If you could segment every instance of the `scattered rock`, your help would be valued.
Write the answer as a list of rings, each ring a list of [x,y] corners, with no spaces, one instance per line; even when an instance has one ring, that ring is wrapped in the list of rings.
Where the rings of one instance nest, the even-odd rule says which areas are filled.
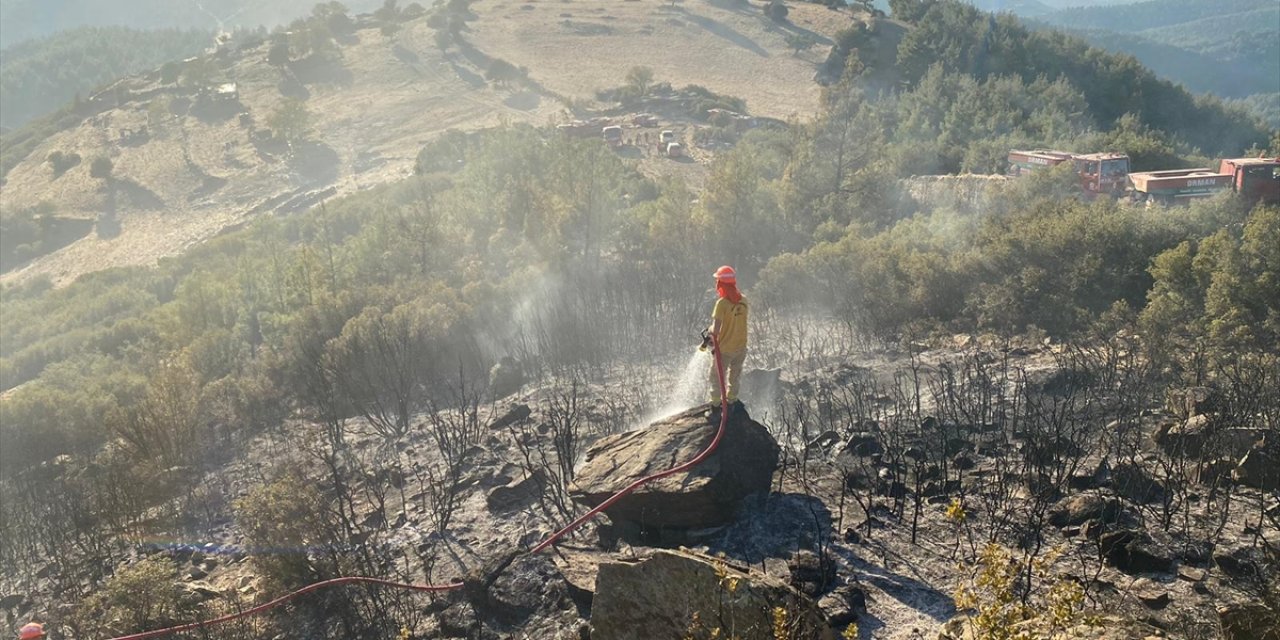
[[[999,630],[1011,637],[1051,637],[1055,640],[1155,640],[1166,637],[1159,629],[1139,621],[1111,616],[1105,616],[1094,622],[1071,623],[1067,628],[1061,628],[1046,615],[1018,623],[1009,628]],[[974,628],[968,615],[962,614],[946,622],[938,636],[939,640],[978,640],[983,637]]]
[[[483,612],[487,621],[490,617],[504,625],[519,626],[539,612],[562,609],[561,604],[568,596],[568,588],[562,575],[548,554],[521,554],[501,572],[488,590],[488,603]]]
[[[814,597],[825,591],[835,578],[836,574],[836,568],[834,560],[829,554],[820,555],[809,550],[801,550],[792,556],[788,564],[791,586],[807,596]]]
[[[1069,486],[1076,490],[1086,490],[1096,488],[1103,485],[1109,481],[1111,476],[1111,467],[1104,458],[1095,465],[1077,470],[1068,480]]]
[[[1212,559],[1215,566],[1228,576],[1238,579],[1253,575],[1259,572],[1258,564],[1251,558],[1247,549],[1238,549],[1231,552],[1217,553],[1213,555]]]
[[[1155,550],[1149,537],[1143,532],[1131,530],[1123,530],[1104,534],[1099,539],[1100,548],[1107,562],[1123,572],[1132,574],[1168,572],[1172,567],[1173,561],[1168,557],[1160,554]]]
[[[13,610],[20,606],[26,599],[26,595],[16,593],[0,596],[0,610]]]
[[[793,637],[832,640],[834,634],[813,602],[776,578],[691,552],[659,551],[641,562],[610,562],[600,564],[591,616],[591,640],[649,640],[653,638],[682,638],[691,635],[698,637],[721,627],[721,620],[733,620],[733,633],[742,638],[772,638],[772,610],[781,606],[799,625]]]
[[[1233,472],[1238,464],[1233,460],[1214,460],[1197,467],[1196,481],[1205,485],[1220,485],[1224,482],[1229,481],[1233,476]]]
[[[857,621],[859,617],[866,614],[866,596],[864,591],[859,585],[844,585],[837,588],[819,600],[818,605],[825,615],[830,626],[838,628],[844,627]]]
[[[508,411],[489,425],[489,430],[498,430],[506,428],[528,418],[532,412],[530,407],[525,404],[515,404]]]
[[[1098,520],[1089,520],[1081,528],[1081,532],[1087,539],[1094,540],[1099,539],[1104,532],[1106,528],[1105,524]]]
[[[1180,389],[1171,389],[1166,392],[1166,408],[1173,414],[1184,421],[1191,417],[1215,412],[1221,404],[1221,397],[1215,390],[1207,387],[1191,387]]]
[[[1190,582],[1200,582],[1204,580],[1208,574],[1202,569],[1185,566],[1180,566],[1178,570],[1178,578]]]
[[[1280,456],[1263,444],[1259,444],[1247,453],[1239,462],[1232,474],[1234,479],[1241,484],[1266,491],[1275,491],[1280,490]]]
[[[513,511],[533,501],[541,495],[546,485],[547,477],[543,469],[537,469],[522,479],[513,481],[505,485],[493,488],[486,496],[486,503],[490,510],[497,512]]]
[[[1259,604],[1235,604],[1217,608],[1222,627],[1223,637],[1227,640],[1280,640],[1280,613]]]
[[[731,406],[726,430],[717,449],[694,468],[666,477],[644,486],[613,504],[606,512],[612,520],[636,522],[647,528],[704,528],[728,523],[746,495],[769,490],[779,457],[779,446],[764,426],[752,421],[741,402]],[[603,438],[588,449],[585,462],[576,475],[571,489],[573,500],[594,507],[638,479],[691,460],[709,444],[720,425],[720,407],[709,404],[694,408],[635,431]]]
[[[946,445],[943,453],[947,456],[955,456],[973,449],[973,445],[968,439],[961,437],[954,437],[946,439]]]
[[[828,430],[807,443],[805,448],[807,452],[824,452],[830,449],[835,443],[839,441],[840,436],[836,431]]]
[[[1116,492],[1128,499],[1138,503],[1149,503],[1161,500],[1164,494],[1165,488],[1150,475],[1147,471],[1136,464],[1123,463],[1116,466],[1112,474],[1112,485]]]
[[[473,608],[469,602],[459,601],[442,611],[438,616],[440,631],[446,637],[473,637],[480,628],[480,623]]]
[[[495,399],[505,397],[518,392],[525,382],[525,377],[523,369],[520,363],[510,356],[503,356],[498,363],[491,368],[489,376],[489,388]]]
[[[1213,450],[1231,458],[1238,459],[1256,448],[1265,446],[1265,439],[1268,433],[1267,429],[1237,427],[1225,429],[1219,433],[1214,443]]]
[[[1150,592],[1140,592],[1136,594],[1137,598],[1148,608],[1154,610],[1163,610],[1171,603],[1172,599],[1169,593],[1165,591],[1152,591]]]
[[[1207,566],[1212,557],[1213,545],[1207,541],[1188,540],[1184,540],[1176,544],[1176,557],[1180,559],[1183,564],[1194,566]]]
[[[222,596],[221,592],[211,586],[208,582],[197,581],[183,585],[183,588],[191,599],[198,602],[202,602],[218,598]]]
[[[847,439],[842,452],[850,455],[864,457],[879,455],[883,453],[883,448],[874,434],[870,432],[855,432]]]
[[[1119,517],[1122,507],[1120,501],[1114,498],[1110,499],[1094,494],[1080,494],[1062,500],[1048,512],[1048,522],[1053,526],[1058,527],[1079,526],[1090,520],[1098,520],[1102,522],[1115,522]]]
[[[1200,456],[1206,446],[1215,437],[1216,426],[1211,416],[1201,414],[1192,416],[1179,423],[1173,423],[1162,426],[1152,437],[1166,454],[1175,456],[1188,457]]]
[[[581,617],[589,618],[596,589],[597,566],[602,562],[612,561],[613,557],[606,553],[595,551],[586,551],[570,547],[558,547],[556,553],[552,556],[566,585],[568,595],[576,605]]]
[[[380,509],[375,509],[366,516],[358,525],[365,530],[374,530],[384,528],[386,524],[386,517],[384,512]]]

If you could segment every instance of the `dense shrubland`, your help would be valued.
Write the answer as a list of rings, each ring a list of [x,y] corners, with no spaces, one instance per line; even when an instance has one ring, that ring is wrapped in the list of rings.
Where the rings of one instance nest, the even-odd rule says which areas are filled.
[[[558,391],[545,401],[559,455],[526,449],[528,467],[551,469],[546,511],[568,516],[564,492],[578,435],[577,383],[617,367],[647,363],[688,347],[706,319],[708,275],[721,263],[735,264],[756,303],[762,362],[790,363],[830,344],[907,343],[959,332],[1046,335],[1081,345],[1062,364],[1112,386],[1081,385],[1013,416],[1047,453],[1067,437],[1125,456],[1133,443],[1106,440],[1102,420],[1079,418],[1077,408],[1122,421],[1170,385],[1221,381],[1236,385],[1237,416],[1248,416],[1247,395],[1273,382],[1280,325],[1280,211],[1224,196],[1175,210],[1076,200],[1073,175],[1051,170],[1014,182],[991,180],[970,199],[914,196],[908,176],[961,171],[1000,172],[1008,147],[1029,145],[1127,151],[1139,166],[1163,166],[1266,141],[1249,122],[1178,127],[1185,117],[1156,118],[1142,102],[1098,107],[1070,74],[1048,80],[1039,72],[967,75],[936,65],[925,68],[901,94],[870,97],[846,81],[829,88],[820,117],[784,130],[754,130],[714,162],[704,191],[694,194],[681,182],[649,180],[597,141],[572,141],[532,127],[510,126],[473,134],[449,133],[423,148],[414,178],[329,202],[297,217],[266,219],[150,268],[110,269],[56,290],[39,280],[3,289],[0,331],[0,484],[0,563],[7,575],[50,556],[67,559],[57,577],[69,598],[85,598],[131,542],[204,530],[234,512],[254,547],[314,547],[324,552],[256,559],[272,591],[348,572],[395,575],[389,549],[352,545],[363,532],[355,504],[386,504],[387,492],[413,487],[441,530],[448,528],[461,455],[483,438],[476,411],[491,400],[486,373],[504,355]],[[1034,395],[1024,373],[977,360],[956,362],[935,381],[914,380],[915,393],[853,384],[834,396],[793,398],[795,412],[845,405],[842,421],[900,423],[902,444],[924,427],[919,394],[933,393],[946,424],[986,422],[996,403],[967,404],[980,387]],[[236,500],[206,474],[288,418],[313,424],[316,435],[279,456],[256,490]],[[355,598],[323,600],[334,626],[309,633],[388,633],[385,611],[423,615],[396,595],[360,592]],[[984,498],[989,541],[1006,541],[1042,525],[1048,497],[1025,511],[1012,486]],[[436,463],[405,465],[394,447],[360,452],[347,445],[355,427],[390,443],[424,429],[441,455]],[[1054,486],[1064,485],[1082,460],[1028,452],[1026,470]],[[129,573],[83,604],[83,611],[108,611],[128,594]],[[894,399],[889,413],[856,400],[866,394]],[[1168,502],[1148,515],[1168,521],[1186,504]],[[1217,104],[1174,104],[1164,114],[1184,108],[1223,113]],[[894,508],[922,512],[918,489]],[[637,404],[636,390],[618,396],[620,416]],[[950,4],[921,14],[961,15]],[[779,428],[805,421],[784,412]],[[169,569],[149,564],[134,571],[162,574]],[[1213,140],[1198,149],[1183,141]]]

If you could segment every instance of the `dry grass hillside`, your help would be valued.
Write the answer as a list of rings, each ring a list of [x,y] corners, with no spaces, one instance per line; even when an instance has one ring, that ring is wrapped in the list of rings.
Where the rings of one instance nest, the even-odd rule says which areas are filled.
[[[653,68],[655,80],[677,85],[698,84],[716,92],[743,98],[753,114],[781,118],[810,115],[816,107],[821,87],[811,81],[815,64],[822,61],[830,47],[832,34],[850,25],[851,14],[808,3],[789,3],[788,24],[774,23],[762,13],[761,4],[735,0],[696,0],[675,2],[575,0],[480,0],[471,6],[480,19],[472,26],[473,38],[492,56],[528,66],[533,77],[555,92],[575,98],[591,98],[596,90],[623,85],[626,72],[636,64]],[[820,44],[798,55],[786,46],[787,35],[807,32]]]
[[[340,45],[340,63],[318,65],[296,60],[286,69],[267,64],[268,43],[217,56],[219,80],[237,82],[239,101],[206,101],[151,74],[118,82],[127,97],[123,102],[47,139],[5,177],[2,205],[9,210],[51,202],[60,215],[117,222],[0,277],[6,284],[45,274],[61,286],[82,274],[113,266],[149,264],[260,215],[292,213],[324,199],[408,176],[421,143],[448,129],[477,129],[505,122],[544,124],[583,115],[598,90],[621,85],[628,69],[639,64],[653,68],[655,81],[697,85],[745,99],[751,113],[781,118],[810,116],[816,109],[820,89],[811,78],[830,47],[830,36],[850,22],[852,15],[809,4],[792,4],[789,26],[767,21],[757,3],[586,0],[478,0],[464,33],[468,47],[440,50],[425,16],[406,23],[391,36],[369,25]],[[290,147],[269,138],[267,121],[288,96],[302,98],[310,115],[308,142]],[[528,69],[533,88],[505,88],[484,81],[487,62],[495,57]],[[85,161],[57,177],[45,159],[54,151],[79,154]],[[787,46],[786,36],[799,30],[812,32],[821,44],[796,56]],[[90,176],[91,160],[102,155],[115,167],[109,180]],[[145,126],[148,134],[130,139],[125,132]]]

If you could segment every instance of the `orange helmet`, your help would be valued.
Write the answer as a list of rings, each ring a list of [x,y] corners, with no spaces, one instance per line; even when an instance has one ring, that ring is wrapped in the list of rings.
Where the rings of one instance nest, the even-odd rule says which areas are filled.
[[[727,265],[721,267],[715,272],[714,276],[718,282],[729,283],[736,283],[736,274],[733,268]]]
[[[31,622],[21,627],[19,631],[18,640],[36,640],[46,637],[44,627],[41,623]]]

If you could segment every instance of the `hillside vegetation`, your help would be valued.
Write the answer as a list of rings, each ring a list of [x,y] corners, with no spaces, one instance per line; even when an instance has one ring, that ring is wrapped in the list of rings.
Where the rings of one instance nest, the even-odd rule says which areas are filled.
[[[726,45],[770,82],[795,69],[835,71],[825,88],[790,79],[815,99],[809,117],[751,123],[710,108],[784,109],[766,103],[779,88],[754,86],[740,69],[679,90],[661,78],[698,79],[669,52],[651,54],[670,68],[635,69],[643,24],[600,59],[621,73],[581,72],[560,57],[503,59],[525,45],[517,18],[541,12],[485,2],[354,17],[325,4],[287,32],[119,84],[120,99],[53,132],[7,174],[5,229],[30,234],[27,252],[52,251],[10,271],[0,293],[0,586],[16,613],[41,617],[68,640],[132,633],[245,609],[313,582],[351,574],[434,584],[460,579],[582,514],[570,495],[576,463],[590,443],[641,424],[672,402],[673,373],[686,365],[710,309],[710,273],[732,263],[751,303],[751,366],[779,369],[777,392],[744,398],[784,451],[774,490],[702,542],[745,566],[795,558],[781,570],[816,600],[857,587],[863,604],[846,603],[839,627],[849,637],[917,638],[941,629],[994,638],[1017,626],[1033,638],[1174,630],[1214,638],[1240,609],[1267,625],[1279,615],[1280,508],[1275,499],[1280,370],[1280,206],[1249,204],[1227,193],[1177,209],[1082,197],[1070,165],[1013,180],[1002,175],[1009,147],[1042,146],[1129,153],[1136,168],[1164,168],[1261,150],[1280,155],[1280,135],[1213,98],[1194,97],[1126,58],[951,1],[893,0],[891,21],[814,6],[791,7],[786,28],[754,5],[623,3],[629,15]],[[579,637],[592,609],[572,597],[557,553],[497,595],[529,604],[485,613],[483,599],[359,588],[316,593],[219,633],[229,638]],[[586,114],[655,110],[686,137],[688,156],[653,154],[638,125],[616,147],[554,127],[567,102]],[[560,551],[642,553],[666,532],[621,544],[617,523],[579,532]],[[573,37],[599,37],[618,2],[555,3]],[[784,37],[841,18],[829,56],[803,59]],[[689,614],[690,636],[723,638],[730,621]],[[64,247],[60,218],[94,217],[93,233]],[[801,640],[779,612],[772,640]],[[719,96],[725,85],[756,89],[750,96]],[[209,90],[234,79],[238,96]]]
[[[172,28],[187,29],[195,28],[207,32],[273,26],[290,21],[308,12],[315,3],[311,0],[205,0],[201,2],[174,2],[167,0],[0,0],[0,46],[7,48],[26,40],[41,38],[84,27],[126,27],[143,30]],[[382,4],[376,0],[349,0],[347,4],[351,10],[369,11]]]
[[[141,71],[155,68],[166,62],[183,59],[202,51],[213,43],[212,33],[171,29],[149,31],[122,27],[93,27],[59,32],[55,35],[4,48],[0,64],[0,126],[11,129],[21,126],[30,120],[71,103],[76,96],[87,97],[89,92],[110,81]]]
[[[1084,7],[1067,9],[1035,17],[1044,24],[1076,33],[1096,46],[1112,51],[1131,54],[1162,77],[1178,82],[1195,92],[1207,92],[1226,97],[1240,98],[1255,94],[1280,92],[1280,4],[1266,0],[1251,0],[1229,3],[1208,3],[1191,0],[1150,0],[1145,2],[1103,7]]]

